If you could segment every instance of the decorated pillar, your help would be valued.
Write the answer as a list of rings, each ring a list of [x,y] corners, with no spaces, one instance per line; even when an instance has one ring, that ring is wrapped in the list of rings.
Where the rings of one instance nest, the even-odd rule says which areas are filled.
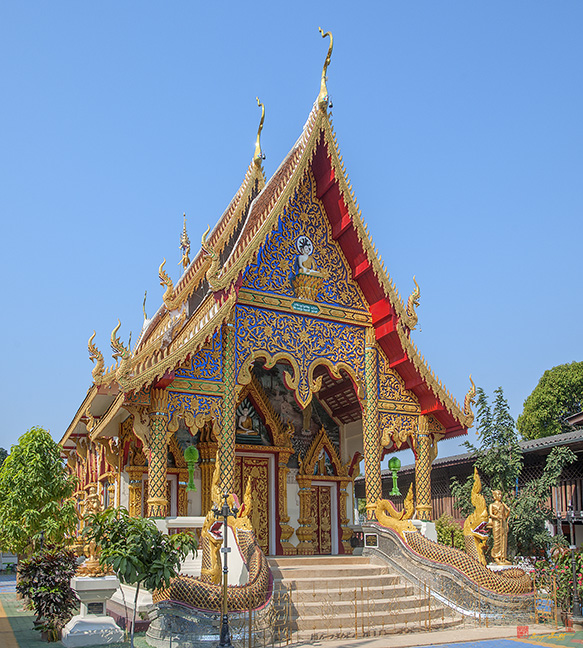
[[[279,489],[278,493],[279,499],[279,511],[280,539],[283,555],[295,555],[298,551],[289,541],[295,530],[288,523],[290,519],[288,514],[287,503],[287,475],[289,471],[287,464],[290,455],[287,453],[279,453]]]
[[[167,472],[168,450],[168,392],[164,389],[152,389],[150,393],[150,458],[148,474],[148,517],[160,518],[167,516]]]
[[[380,444],[378,420],[378,369],[377,365],[378,359],[374,329],[370,327],[367,332],[365,355],[365,404],[363,424],[363,441],[365,468],[365,486],[367,519],[373,519],[377,500],[381,498],[381,481],[380,454],[381,448]]]
[[[302,475],[298,474],[297,479],[299,487],[300,513],[298,520],[299,527],[296,530],[296,534],[299,540],[297,551],[297,555],[314,555],[314,550],[313,538],[314,534],[314,526],[312,518],[312,494],[311,485],[312,477],[308,475]]]
[[[140,517],[142,510],[142,474],[143,472],[141,468],[136,469],[128,468],[129,484],[129,497],[128,508],[130,517]]]
[[[415,442],[416,459],[415,464],[415,482],[417,519],[429,521],[431,518],[432,507],[431,496],[431,441],[429,433],[427,416],[421,415],[418,419],[418,425]]]
[[[223,492],[233,493],[234,481],[235,452],[236,406],[236,344],[234,324],[229,321],[225,327],[224,387],[222,425],[219,443],[219,450],[221,473],[221,487]]]
[[[188,478],[188,471],[184,470],[180,470],[179,474],[178,489],[178,516],[188,516],[188,496],[187,492]]]
[[[350,540],[353,534],[352,530],[348,525],[350,520],[347,516],[347,507],[346,509],[348,494],[346,488],[351,482],[347,480],[342,480],[339,485],[340,489],[339,494],[339,517],[341,529],[341,541],[345,554],[353,554],[353,549]]]

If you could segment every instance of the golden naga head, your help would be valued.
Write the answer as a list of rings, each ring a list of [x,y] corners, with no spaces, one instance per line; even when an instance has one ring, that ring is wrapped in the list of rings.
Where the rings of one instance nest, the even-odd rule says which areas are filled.
[[[322,71],[320,92],[318,98],[318,104],[321,110],[325,112],[330,104],[326,83],[327,81],[327,69],[331,61],[331,58],[333,46],[333,37],[330,31],[324,32],[320,26],[319,31],[323,38],[327,36],[330,38],[329,47]]]
[[[88,339],[88,348],[90,359],[95,365],[92,371],[92,375],[95,383],[99,384],[102,380],[104,372],[104,359],[102,354],[94,343],[94,340],[96,336],[96,332],[94,331],[92,336]]]
[[[467,427],[471,427],[473,423],[474,419],[474,414],[472,408],[472,404],[474,403],[476,394],[476,387],[471,375],[469,377],[471,387],[468,391],[464,399],[464,410],[463,412],[466,418],[466,423]]]

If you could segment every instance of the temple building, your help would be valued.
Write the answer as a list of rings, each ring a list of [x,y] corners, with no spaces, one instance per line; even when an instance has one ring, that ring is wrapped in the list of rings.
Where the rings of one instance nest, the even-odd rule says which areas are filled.
[[[210,510],[211,480],[218,459],[222,490],[240,496],[250,478],[254,503],[252,519],[257,540],[267,555],[351,553],[352,527],[355,523],[354,480],[363,469],[368,516],[373,518],[375,503],[381,496],[381,460],[386,453],[410,446],[415,454],[415,504],[418,520],[431,519],[431,466],[440,440],[465,434],[472,423],[473,385],[461,407],[433,373],[411,338],[417,322],[418,286],[405,303],[399,294],[375,248],[348,181],[330,118],[326,76],[331,47],[322,74],[321,90],[296,143],[271,178],[265,178],[260,140],[262,116],[255,151],[240,188],[214,227],[203,235],[200,249],[191,260],[186,224],[182,233],[183,273],[176,283],[159,267],[163,295],[157,312],[145,321],[133,349],[119,339],[117,326],[111,334],[114,363],[110,368],[91,337],[88,350],[94,364],[91,387],[60,442],[70,469],[79,478],[78,500],[81,504],[92,485],[98,487],[103,507],[125,505],[133,516],[177,519],[203,516]]]

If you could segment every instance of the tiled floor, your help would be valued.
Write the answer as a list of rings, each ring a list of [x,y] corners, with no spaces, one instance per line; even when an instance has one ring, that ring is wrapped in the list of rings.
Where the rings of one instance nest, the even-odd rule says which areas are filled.
[[[0,573],[0,593],[9,592],[15,592],[16,580],[16,575],[14,574]]]

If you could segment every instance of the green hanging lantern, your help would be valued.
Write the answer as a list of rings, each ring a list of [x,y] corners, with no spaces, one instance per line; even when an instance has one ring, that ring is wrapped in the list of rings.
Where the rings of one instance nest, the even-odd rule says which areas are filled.
[[[187,492],[192,491],[196,491],[196,487],[194,481],[194,471],[199,459],[199,452],[196,446],[192,445],[187,447],[184,453],[184,458],[187,464],[188,468],[189,480],[186,489]]]
[[[397,457],[393,456],[389,461],[388,466],[392,473],[393,487],[389,494],[392,496],[400,496],[401,494],[398,488],[397,483],[397,474],[401,466],[401,461]]]

